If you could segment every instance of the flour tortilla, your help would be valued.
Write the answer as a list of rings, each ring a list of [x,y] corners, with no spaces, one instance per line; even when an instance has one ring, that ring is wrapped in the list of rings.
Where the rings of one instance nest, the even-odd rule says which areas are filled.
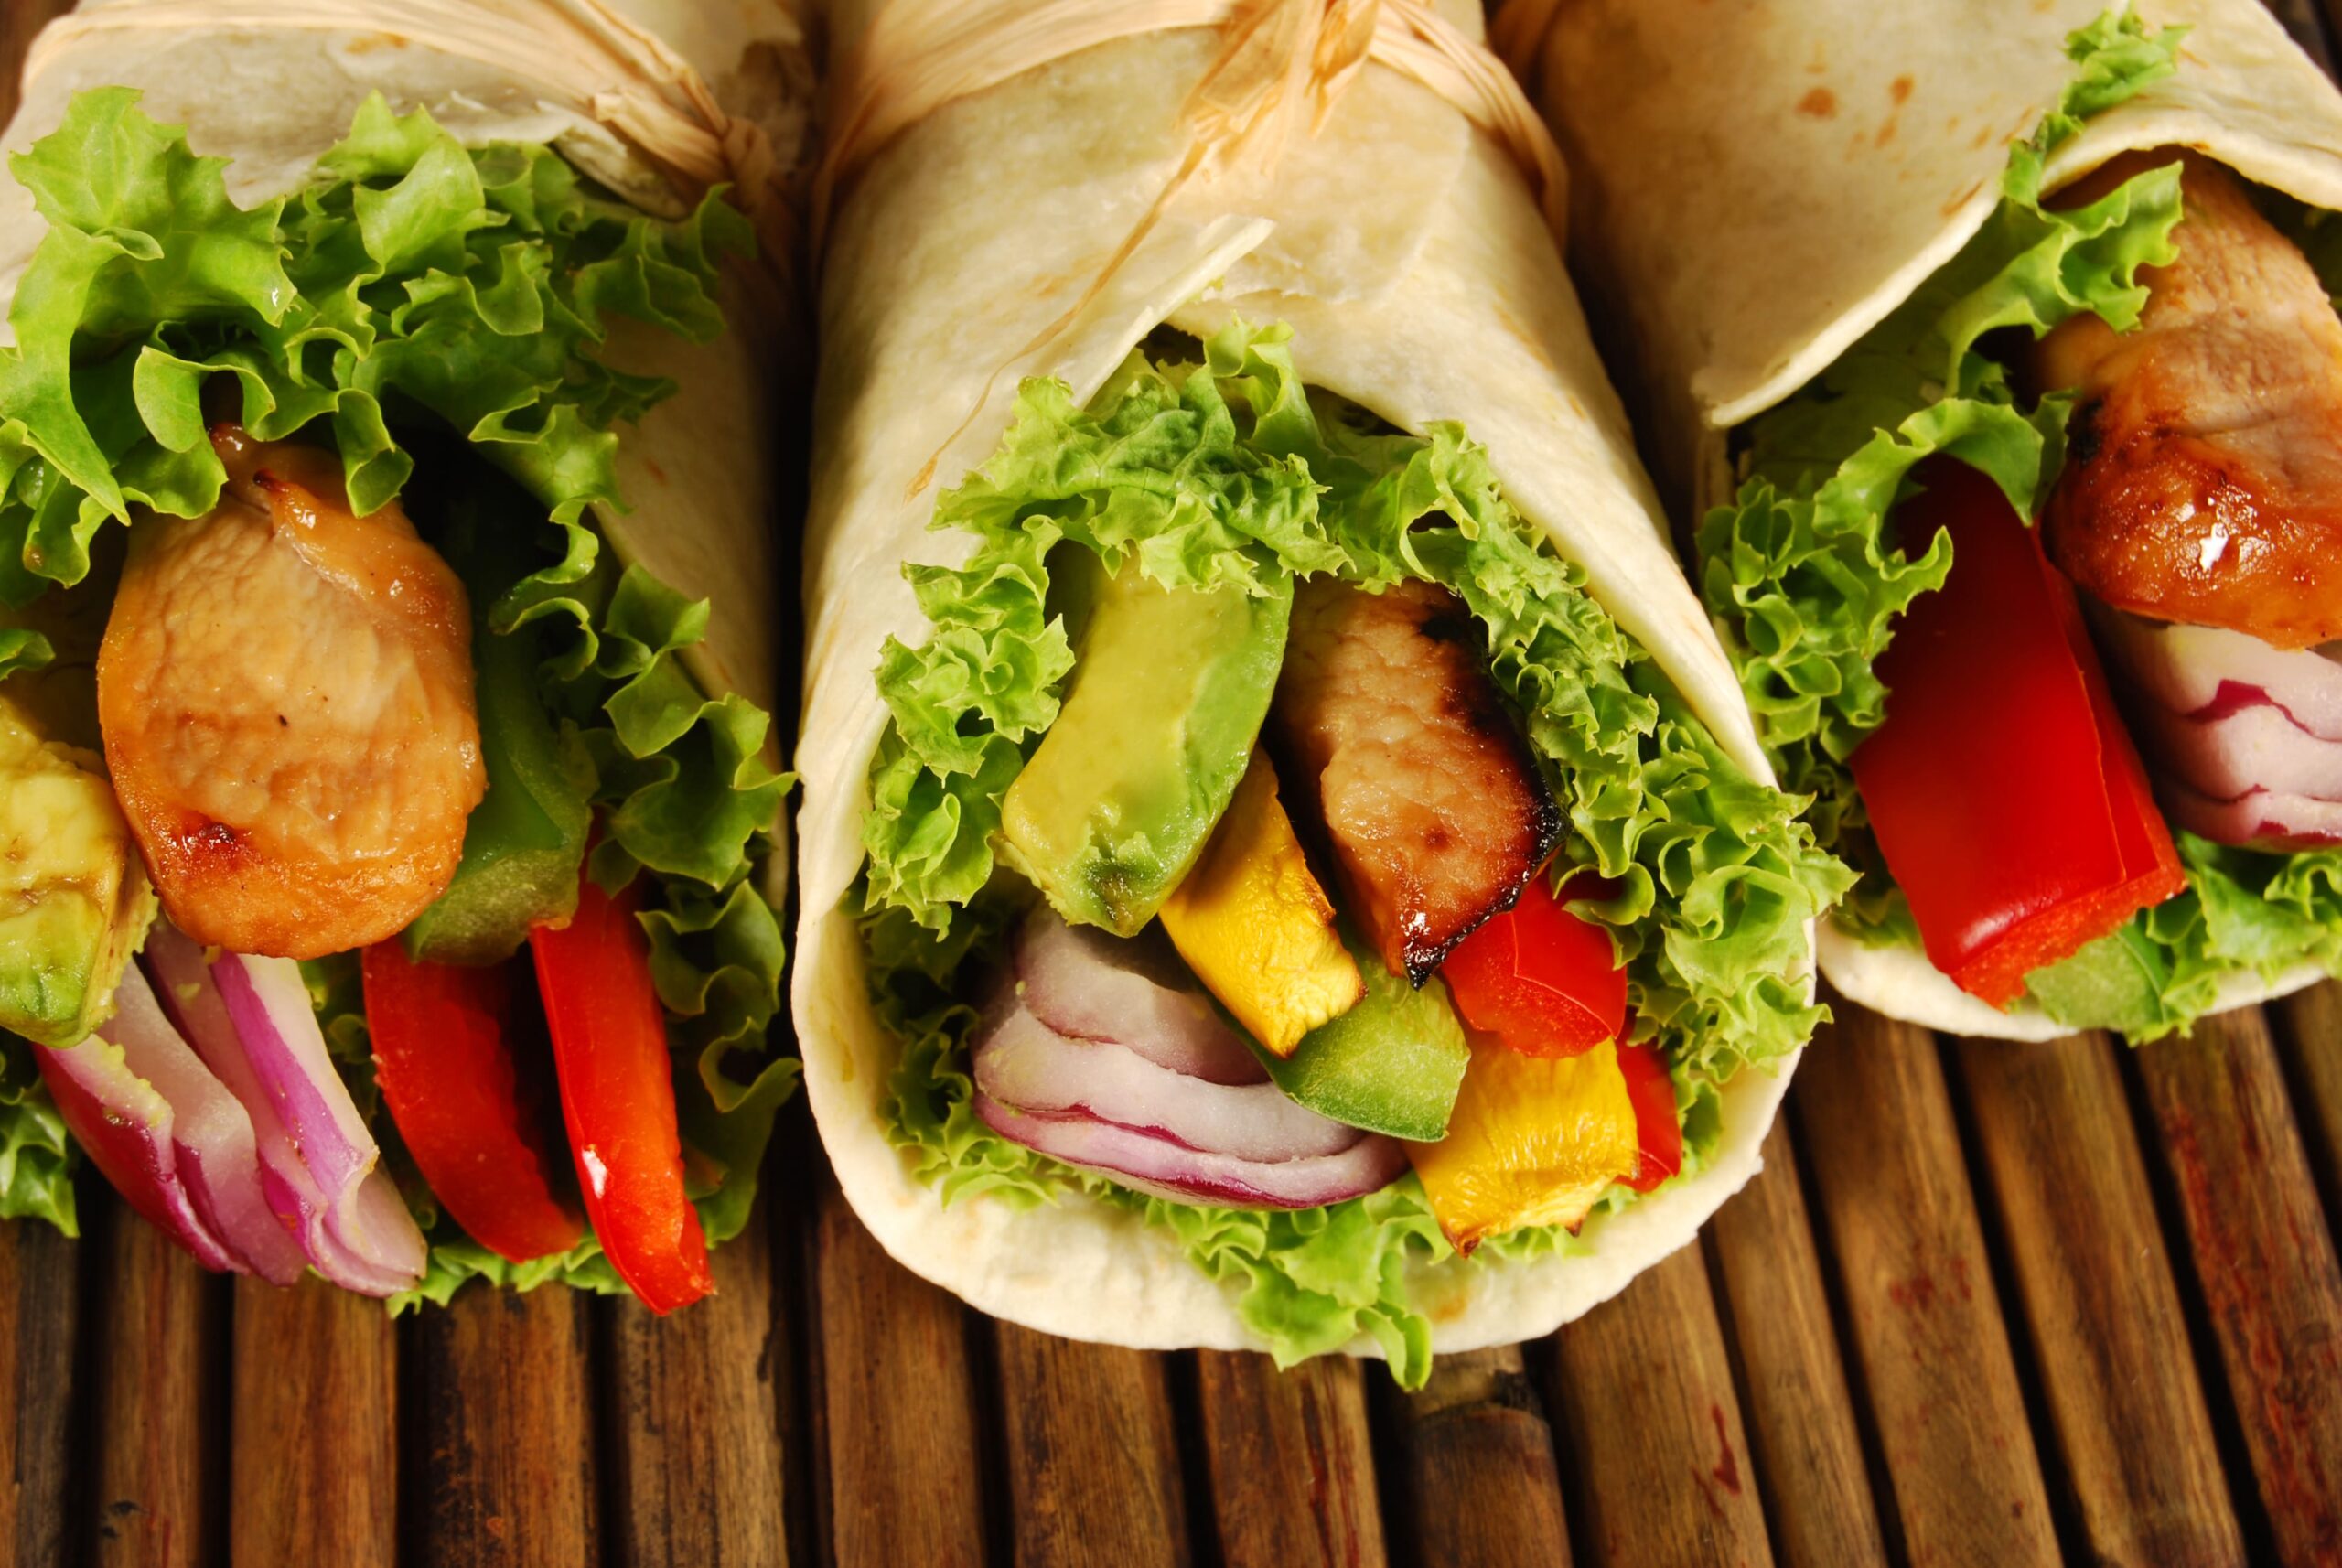
[[[1063,1336],[1146,1348],[1260,1348],[1235,1313],[1235,1293],[1193,1267],[1168,1230],[1080,1196],[1033,1210],[979,1197],[945,1208],[886,1137],[886,1089],[900,1047],[872,1015],[852,889],[861,867],[866,772],[887,718],[872,677],[887,635],[917,645],[929,630],[899,571],[904,562],[963,559],[971,541],[927,530],[937,498],[996,446],[1020,376],[1058,375],[1086,399],[1146,333],[1164,321],[1201,336],[1231,317],[1291,323],[1303,375],[1408,429],[1454,418],[1487,446],[1512,502],[1589,575],[1596,598],[1655,655],[1740,767],[1771,779],[1727,664],[1678,567],[1565,274],[1522,178],[1494,145],[1427,90],[1378,65],[1360,75],[1317,138],[1293,143],[1272,186],[1170,211],[1069,331],[1032,360],[1015,357],[1073,304],[1153,202],[1176,164],[1178,111],[1214,53],[1214,35],[1192,29],[1105,44],[944,106],[880,152],[840,205],[825,260],[807,590],[809,626],[799,839],[803,875],[792,999],[811,1106],[847,1198],[894,1257],[989,1314]],[[1592,1307],[1676,1247],[1754,1173],[1792,1063],[1742,1074],[1724,1091],[1723,1144],[1708,1171],[1587,1225],[1578,1256],[1426,1270],[1414,1292],[1442,1350],[1535,1337]],[[868,16],[853,7],[836,20],[836,47],[850,48]]]
[[[231,199],[248,206],[306,184],[320,154],[343,138],[366,95],[378,91],[402,113],[420,106],[467,145],[548,142],[644,209],[679,216],[690,199],[577,105],[550,100],[532,79],[438,53],[382,33],[226,27],[107,29],[80,37],[32,78],[0,149],[17,154],[58,125],[74,92],[108,84],[137,87],[150,118],[185,125],[194,152],[231,159],[225,175]],[[706,640],[682,657],[708,691],[740,693],[770,713],[779,695],[778,563],[772,527],[774,479],[768,455],[778,411],[770,361],[791,342],[786,297],[768,274],[743,266],[726,280],[724,302],[732,329],[705,346],[616,322],[610,358],[628,368],[673,377],[680,391],[620,439],[620,490],[635,510],[596,519],[618,556],[714,607]],[[786,165],[802,138],[806,81],[801,29],[784,0],[613,0],[612,7],[682,51],[735,113],[757,113]],[[0,315],[46,229],[24,187],[0,177]],[[126,13],[153,7],[152,0],[113,0],[82,9]]]
[[[1542,46],[1528,52],[1534,91],[1573,161],[1573,262],[1630,348],[1670,489],[1698,511],[1730,496],[1725,432],[1791,396],[1904,301],[1976,233],[1996,206],[2010,141],[2031,131],[2073,75],[2062,39],[2107,10],[2110,0],[1717,0],[1695,6],[1639,0],[1561,0]],[[2313,207],[2342,211],[2342,96],[2257,0],[2143,0],[2136,9],[2150,24],[2190,26],[2175,74],[2100,116],[2048,157],[2047,186],[2064,186],[2126,150],[2186,145]],[[2034,1041],[2066,1035],[2029,997],[2005,1014],[1959,990],[1912,946],[1869,946],[1824,922],[1821,970],[1842,995],[1877,1011],[1945,1032]],[[2246,1005],[2313,984],[2324,972],[2306,964],[2270,981],[2244,976],[2222,987],[2221,1008]]]

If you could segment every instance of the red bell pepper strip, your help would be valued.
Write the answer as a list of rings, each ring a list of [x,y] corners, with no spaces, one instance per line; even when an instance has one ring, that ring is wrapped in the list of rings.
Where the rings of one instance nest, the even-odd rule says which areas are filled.
[[[1614,885],[1582,871],[1557,895],[1543,874],[1532,877],[1512,908],[1489,918],[1455,948],[1440,972],[1459,1011],[1469,1024],[1520,1054],[1540,1058],[1571,1058],[1619,1035],[1626,1016],[1627,978],[1606,929],[1571,914],[1565,906],[1573,899],[1601,899],[1613,896]]]
[[[565,927],[536,926],[530,939],[553,1047],[563,1108],[588,1217],[612,1267],[652,1312],[665,1314],[698,1299],[714,1289],[702,1225],[688,1198],[663,1015],[652,983],[649,940],[638,921],[639,884],[612,897],[583,877],[576,913]]]
[[[364,949],[360,968],[378,1085],[402,1139],[435,1197],[474,1240],[517,1262],[570,1250],[583,1234],[584,1219],[563,1187],[539,1115],[521,1084],[510,1041],[512,999],[511,966],[472,967],[413,961],[396,938]]]
[[[1955,560],[1944,588],[1914,602],[1876,670],[1889,689],[1885,723],[1853,752],[1850,766],[1885,863],[1907,898],[1930,961],[1963,989],[1998,1006],[2020,995],[2027,974],[2116,929],[2137,910],[2179,893],[2186,879],[2137,752],[2122,725],[2070,585],[2048,563],[2038,541],[1991,479],[1964,466],[1939,460],[1920,471],[1926,492],[1901,507],[1896,522],[1906,539],[1923,545],[1939,527],[1951,535]]]
[[[1640,1158],[1637,1169],[1618,1180],[1638,1192],[1648,1193],[1681,1171],[1682,1160],[1682,1130],[1677,1109],[1674,1086],[1662,1054],[1654,1043],[1619,1044],[1617,1058],[1636,1112]]]

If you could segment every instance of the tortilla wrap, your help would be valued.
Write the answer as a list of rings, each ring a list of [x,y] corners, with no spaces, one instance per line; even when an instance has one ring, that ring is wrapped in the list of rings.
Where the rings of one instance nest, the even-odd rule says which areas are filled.
[[[809,634],[799,829],[802,891],[792,1002],[812,1108],[847,1199],[896,1259],[987,1313],[1055,1334],[1144,1348],[1258,1348],[1226,1288],[1191,1265],[1169,1230],[1085,1197],[1024,1210],[986,1196],[944,1207],[887,1138],[887,1082],[900,1047],[872,1014],[856,913],[867,770],[889,716],[873,680],[886,637],[919,643],[928,628],[900,569],[906,561],[960,561],[971,541],[927,531],[937,496],[994,451],[1021,376],[1059,376],[1082,401],[1158,323],[1206,335],[1233,317],[1290,323],[1303,376],[1407,429],[1455,419],[1488,448],[1512,503],[1590,577],[1592,593],[1658,660],[1733,758],[1754,778],[1771,780],[1726,661],[1677,564],[1569,282],[1521,174],[1456,108],[1388,67],[1369,64],[1314,139],[1296,131],[1268,185],[1171,209],[1071,325],[1036,357],[1016,357],[1097,278],[1180,163],[1180,109],[1218,47],[1211,30],[1189,28],[1104,43],[946,104],[889,143],[841,197],[825,257],[806,588]],[[1680,1245],[1753,1174],[1795,1058],[1774,1075],[1745,1071],[1725,1087],[1722,1146],[1702,1175],[1588,1223],[1574,1256],[1441,1268],[1414,1291],[1441,1350],[1535,1337],[1591,1308]],[[868,25],[871,5],[851,5],[836,19],[841,54]],[[1448,9],[1477,36],[1477,14]]]
[[[1805,0],[1789,7],[1742,0],[1688,7],[1634,0],[1518,0],[1505,39],[1572,160],[1574,263],[1630,349],[1656,451],[1672,493],[1699,513],[1730,496],[1725,432],[1789,397],[1906,300],[1976,234],[1997,205],[2011,140],[2028,134],[2073,74],[2062,41],[2107,10],[2109,1]],[[2054,191],[2126,151],[2179,145],[2198,148],[2250,178],[2322,209],[2342,209],[2342,96],[2257,0],[2142,0],[2135,9],[2152,27],[2188,26],[2177,72],[2097,116],[2048,156],[2045,188]],[[2028,996],[2005,1014],[1961,991],[1914,947],[1866,945],[1825,920],[1818,947],[1822,973],[1850,1001],[1946,1032],[2039,1041],[2068,1034]],[[2243,974],[2222,984],[2220,1008],[2246,1005],[2313,984],[2325,971],[2306,963],[2269,980]]]
[[[554,142],[570,160],[645,210],[679,216],[696,197],[596,118],[590,102],[560,96],[542,73],[487,66],[366,25],[328,31],[232,18],[263,14],[252,5],[190,5],[187,0],[102,0],[83,12],[124,23],[46,38],[33,53],[21,105],[0,146],[14,156],[56,127],[75,92],[105,84],[136,87],[152,119],[185,125],[193,151],[232,160],[225,174],[231,197],[246,207],[305,185],[319,156],[342,139],[368,94],[380,91],[399,113],[421,107],[466,145]],[[618,477],[633,512],[596,519],[622,561],[639,564],[686,596],[714,600],[706,640],[682,656],[709,692],[738,691],[769,713],[777,696],[779,649],[770,433],[778,417],[768,362],[790,342],[784,287],[768,269],[734,268],[724,301],[730,329],[704,346],[647,329],[613,332],[613,360],[675,381],[678,390],[619,445]],[[611,7],[682,52],[727,105],[758,117],[779,163],[789,163],[801,139],[806,90],[801,29],[784,0],[611,0]],[[27,188],[0,179],[0,313],[47,230]],[[554,16],[579,10],[576,0],[500,0],[492,7],[549,35]],[[281,12],[366,10],[325,0]],[[186,14],[207,10],[227,19],[189,23]]]

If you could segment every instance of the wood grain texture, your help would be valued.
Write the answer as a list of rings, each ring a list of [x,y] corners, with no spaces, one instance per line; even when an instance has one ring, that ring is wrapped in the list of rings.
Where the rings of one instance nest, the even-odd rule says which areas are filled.
[[[81,1319],[77,1244],[38,1220],[0,1224],[0,1397],[8,1402],[0,1415],[0,1552],[23,1568],[69,1562],[70,1502],[73,1493],[71,1418],[76,1399],[76,1354]],[[96,1208],[86,1189],[81,1208]]]
[[[2189,1568],[2241,1563],[2245,1557],[2179,1299],[2111,1041],[2090,1035],[2046,1046],[1970,1040],[1948,1047],[1977,1126],[1984,1182],[1993,1194],[2063,1466],[2090,1551],[2099,1562]]]
[[[459,1292],[446,1310],[426,1310],[416,1327],[422,1434],[418,1513],[409,1520],[410,1555],[444,1568],[590,1568],[597,1560],[594,1441],[586,1351],[590,1338],[588,1301],[573,1291],[551,1286],[523,1294],[473,1286]]]
[[[2279,1051],[2287,1075],[2295,1118],[2325,1197],[2330,1223],[2342,1216],[2342,984],[2329,981],[2284,999],[2272,1006]]]
[[[1933,1036],[1835,1002],[1839,1023],[1825,1026],[1803,1058],[1791,1096],[1799,1144],[1810,1165],[1859,1367],[1862,1391],[1892,1483],[1891,1530],[1899,1524],[1903,1548],[1914,1568],[1986,1563],[2007,1568],[2059,1561],[2048,1502]]]
[[[1797,1158],[1785,1122],[1776,1122],[1764,1144],[1764,1169],[1709,1222],[1709,1246],[1727,1339],[1738,1358],[1756,1487],[1764,1498],[1776,1561],[1800,1568],[1845,1568],[1885,1561],[1885,1550]]]
[[[768,1238],[761,1226],[752,1225],[710,1254],[717,1294],[662,1319],[628,1296],[597,1302],[607,1337],[606,1373],[599,1391],[605,1424],[606,1556],[630,1568],[777,1568],[787,1560],[780,1418],[777,1403],[774,1357],[779,1345]]]
[[[93,1473],[88,1520],[87,1560],[102,1568],[171,1568],[218,1561],[222,1543],[227,1452],[215,1434],[226,1425],[224,1337],[232,1287],[226,1280],[208,1273],[164,1235],[119,1205],[113,1204],[102,1236],[107,1262],[94,1315],[95,1356]]]
[[[1758,1568],[1773,1561],[1728,1358],[1703,1254],[1693,1245],[1645,1270],[1626,1291],[1556,1334],[1552,1405],[1564,1428],[1563,1449],[1579,1481],[1574,1494],[1586,1514],[1576,1537],[1602,1563]]]
[[[2194,1273],[2208,1311],[2232,1400],[2276,1545],[2285,1563],[2300,1564],[2342,1562],[2342,1279],[2265,1022],[2256,1009],[2200,1021],[2192,1036],[2140,1048],[2135,1057],[2187,1232]]]
[[[1002,1322],[995,1326],[1015,1559],[1021,1568],[1148,1568],[1186,1563],[1190,1558],[1181,1467],[1164,1358],[1121,1348],[1060,1339]]]
[[[21,62],[36,35],[47,22],[71,10],[75,0],[0,0],[0,126],[14,115],[18,102]]]
[[[397,1488],[394,1333],[381,1303],[336,1289],[313,1274],[286,1290],[248,1277],[237,1279],[234,1289],[230,1454],[231,1560],[237,1563],[332,1563],[338,1568],[376,1568],[394,1562]]]
[[[1572,1554],[1553,1432],[1517,1346],[1440,1357],[1423,1390],[1409,1394],[1384,1391],[1399,1435],[1401,1512],[1407,1532],[1402,1558],[1423,1563],[1477,1564],[1484,1568],[1570,1568]]]
[[[1274,1563],[1297,1568],[1378,1568],[1386,1559],[1363,1380],[1383,1371],[1346,1358],[1323,1358],[1280,1373],[1269,1358],[1255,1353],[1198,1352],[1201,1422],[1221,1555],[1230,1564]]]
[[[983,1437],[966,1340],[965,1312],[951,1296],[895,1263],[854,1216],[833,1179],[824,1179],[818,1205],[816,1266],[829,1537],[838,1568],[890,1568],[897,1563],[975,1568],[983,1562],[983,1495],[978,1455]]]

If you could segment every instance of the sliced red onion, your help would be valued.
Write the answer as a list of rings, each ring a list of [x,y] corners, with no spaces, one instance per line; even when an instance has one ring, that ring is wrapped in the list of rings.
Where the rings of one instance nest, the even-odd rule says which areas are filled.
[[[180,1171],[173,1108],[158,1090],[129,1067],[124,1047],[95,1034],[74,1046],[58,1049],[36,1044],[31,1047],[59,1114],[81,1148],[133,1208],[187,1250],[203,1267],[218,1272],[243,1272],[242,1262],[199,1214]]]
[[[252,1120],[242,1104],[192,1050],[167,1016],[141,971],[134,965],[127,969],[115,993],[115,1014],[98,1032],[123,1049],[128,1067],[154,1088],[170,1107],[177,1172],[199,1214],[245,1269],[280,1285],[294,1283],[306,1268],[306,1258],[275,1213],[263,1187]]]
[[[2228,800],[2209,797],[2165,779],[2156,790],[2172,824],[2217,843],[2274,851],[2314,849],[2342,843],[2342,803],[2258,789]]]
[[[2278,706],[2301,728],[2325,740],[2342,741],[2342,663],[2322,649],[2281,650],[2247,634],[2222,628],[2155,622],[2113,609],[2083,595],[2083,602],[2109,662],[2149,700],[2172,714],[2209,719],[2264,703]]]
[[[1092,929],[1070,927],[1045,904],[1037,907],[1020,932],[1015,965],[1025,1005],[1055,1033],[1078,1039],[1117,1041],[1171,1072],[1217,1084],[1243,1085],[1268,1081],[1265,1069],[1179,962],[1165,939],[1152,929],[1137,940],[1123,940]]]
[[[2282,707],[2268,702],[2250,703],[2215,718],[2176,716],[2156,705],[2143,702],[2131,705],[2132,732],[2150,761],[2199,795],[2229,800],[2257,789],[2326,801],[2342,800],[2342,742],[2326,740],[2298,726]]]
[[[1065,1163],[1109,1174],[1123,1185],[1178,1202],[1203,1202],[1246,1208],[1310,1208],[1380,1190],[1407,1168],[1403,1147],[1380,1134],[1366,1135],[1339,1154],[1275,1163],[1258,1162],[1196,1150],[1139,1130],[1079,1114],[1039,1115],[1005,1105],[979,1090],[972,1104],[976,1114],[998,1133]]]
[[[411,1288],[422,1278],[427,1246],[379,1162],[379,1153],[328,1055],[295,961],[223,953],[215,962],[181,933],[158,922],[146,949],[170,1009],[197,1053],[251,1113],[269,1201],[320,1274],[344,1288],[381,1296]]]
[[[1192,1150],[1209,1151],[1247,1161],[1282,1162],[1339,1154],[1365,1135],[1358,1129],[1330,1120],[1298,1105],[1272,1082],[1233,1086],[1180,1075],[1117,1043],[1069,1038],[1053,1031],[1020,1005],[991,1024],[972,1053],[978,1088],[993,1099],[1029,1113],[1077,1112],[1153,1134]]]

